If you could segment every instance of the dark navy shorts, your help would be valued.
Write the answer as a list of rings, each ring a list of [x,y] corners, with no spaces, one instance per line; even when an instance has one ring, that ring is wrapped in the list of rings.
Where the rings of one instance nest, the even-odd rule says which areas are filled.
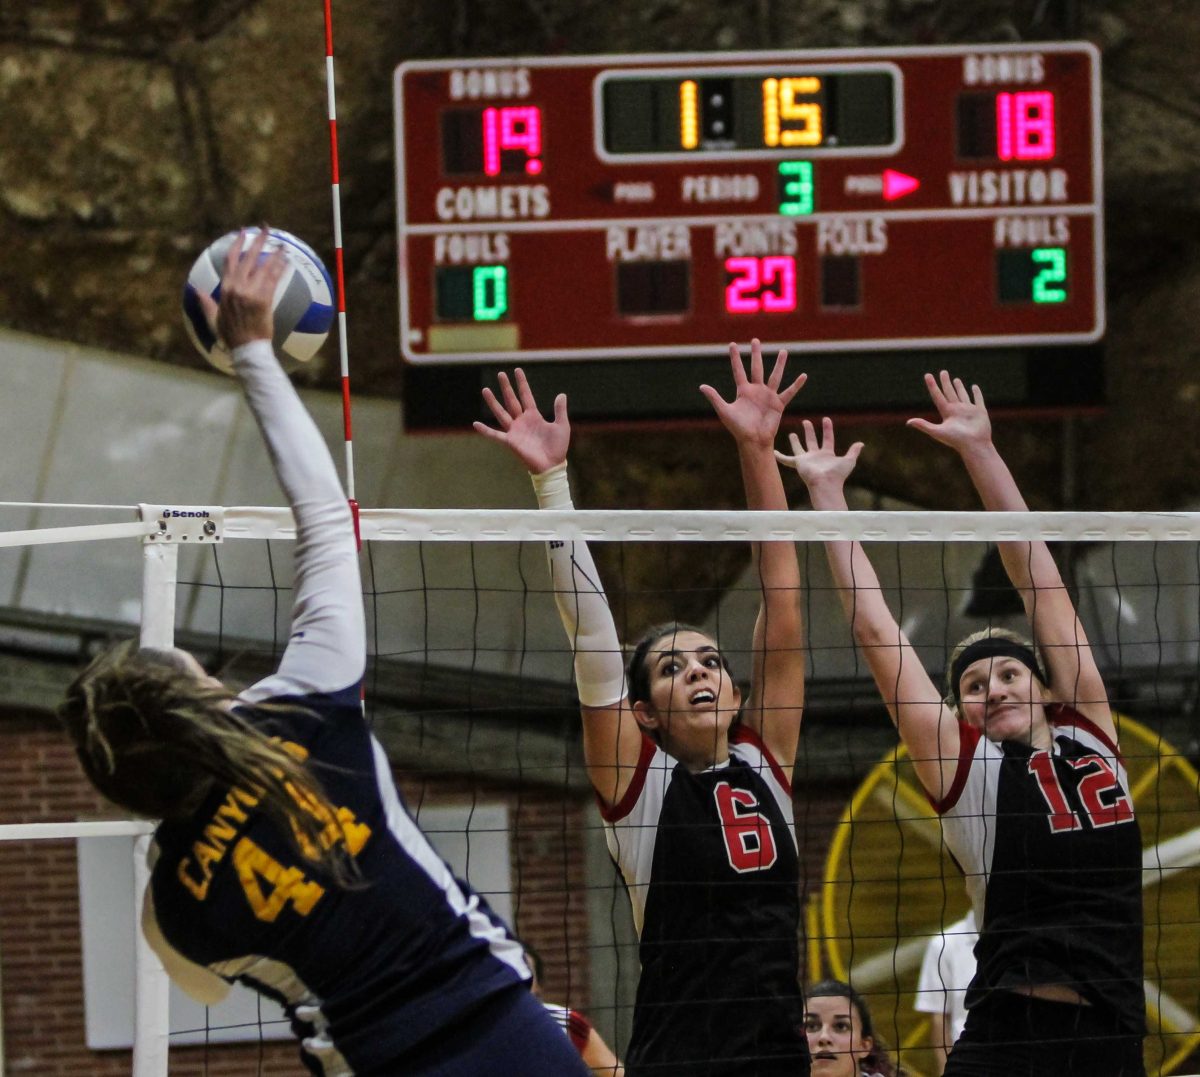
[[[460,1022],[423,1043],[405,1059],[399,1070],[394,1066],[372,1077],[543,1077],[592,1077],[592,1071],[583,1062],[575,1046],[542,1004],[522,985],[516,985],[493,996]]]

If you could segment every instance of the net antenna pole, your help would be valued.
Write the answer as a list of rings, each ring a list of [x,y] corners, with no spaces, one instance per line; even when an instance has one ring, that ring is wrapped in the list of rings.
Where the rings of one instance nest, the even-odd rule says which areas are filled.
[[[167,1077],[169,1053],[169,978],[159,959],[147,942],[141,928],[142,907],[150,873],[147,857],[152,835],[141,835],[134,842],[134,947],[135,969],[132,1077]],[[179,546],[174,542],[143,542],[142,611],[140,645],[164,649],[173,647]]]
[[[331,190],[334,242],[338,338],[343,410],[346,493],[353,516],[356,538],[361,546],[359,523],[359,506],[356,497],[353,451],[344,268],[344,257],[340,195],[340,173],[336,111],[335,76],[333,47],[332,0],[324,0],[324,11],[326,78],[330,148]]]

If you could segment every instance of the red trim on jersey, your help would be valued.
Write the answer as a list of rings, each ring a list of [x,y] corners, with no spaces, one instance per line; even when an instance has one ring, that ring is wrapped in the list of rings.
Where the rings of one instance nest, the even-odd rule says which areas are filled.
[[[1108,734],[1090,719],[1080,713],[1069,705],[1059,703],[1046,706],[1047,715],[1051,725],[1056,726],[1073,724],[1077,725],[1097,738],[1119,761],[1124,767],[1124,761],[1121,756],[1119,749]]]
[[[595,794],[602,818],[607,822],[614,823],[627,816],[640,796],[644,786],[650,762],[658,748],[648,736],[643,734],[641,753],[631,783],[619,802],[611,807],[607,806],[598,793]]]
[[[730,741],[734,744],[746,743],[758,749],[764,756],[768,762],[773,774],[789,798],[793,796],[791,783],[780,764],[755,730],[742,724],[738,724],[731,732]]]
[[[940,801],[936,800],[926,791],[926,797],[937,814],[942,815],[956,804],[966,784],[971,766],[981,735],[981,731],[960,721],[959,725],[960,743],[960,752],[952,785],[946,796]]]
[[[575,1009],[569,1009],[567,1016],[567,1032],[576,1049],[582,1054],[586,1048],[592,1027],[587,1017]]]

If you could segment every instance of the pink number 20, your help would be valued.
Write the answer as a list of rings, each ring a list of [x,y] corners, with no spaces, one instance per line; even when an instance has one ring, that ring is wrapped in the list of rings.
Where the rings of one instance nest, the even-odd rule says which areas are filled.
[[[795,259],[790,256],[777,255],[762,257],[743,256],[726,258],[725,270],[732,277],[726,288],[726,310],[731,313],[788,312],[796,309],[796,272]]]

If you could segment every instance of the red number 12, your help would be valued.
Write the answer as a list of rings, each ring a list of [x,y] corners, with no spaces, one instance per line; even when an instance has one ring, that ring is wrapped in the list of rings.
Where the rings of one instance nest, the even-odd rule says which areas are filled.
[[[1134,809],[1127,793],[1121,788],[1116,772],[1108,762],[1097,754],[1078,759],[1071,759],[1067,761],[1075,770],[1092,769],[1079,781],[1078,792],[1092,828],[1102,828],[1133,820]],[[1050,810],[1049,823],[1052,833],[1072,832],[1083,828],[1083,823],[1075,812],[1070,808],[1054,767],[1053,759],[1047,750],[1034,752],[1028,763],[1028,772],[1038,779],[1039,788]],[[1110,806],[1102,798],[1113,791],[1117,793]]]

